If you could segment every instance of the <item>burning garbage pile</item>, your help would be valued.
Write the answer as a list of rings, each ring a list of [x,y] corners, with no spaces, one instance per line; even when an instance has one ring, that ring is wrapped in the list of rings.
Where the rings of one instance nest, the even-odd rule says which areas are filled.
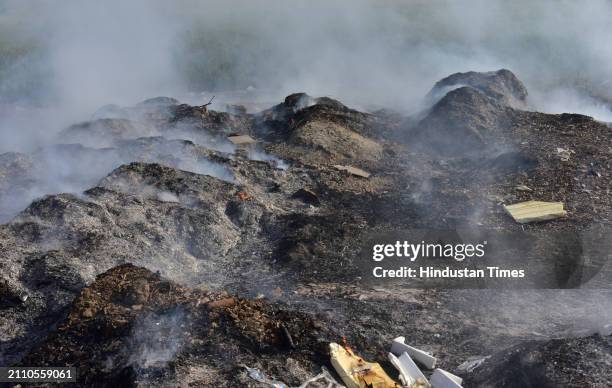
[[[406,344],[404,336],[391,340],[385,363],[364,361],[348,344],[345,336],[329,329],[326,322],[283,305],[260,299],[250,300],[201,288],[183,287],[143,268],[127,264],[116,267],[98,276],[92,284],[82,290],[70,307],[67,316],[49,336],[22,359],[19,365],[69,366],[78,368],[80,386],[121,384],[131,386],[166,386],[170,384],[199,384],[223,387],[248,386],[255,382],[278,388],[298,387],[340,387],[357,388],[369,386],[379,388],[404,387],[461,387],[465,379],[437,367],[437,359],[429,353]],[[603,367],[611,358],[604,354],[611,344],[609,336],[527,343],[475,362],[469,361],[457,367],[457,372],[467,378],[466,386],[492,386],[501,381],[508,382],[502,386],[517,387],[538,380],[544,388],[568,378],[577,379],[576,368],[587,368],[579,374],[581,381],[595,385],[609,377],[609,370]],[[577,356],[579,347],[594,355],[602,352],[603,358],[596,359],[603,369],[599,371]],[[560,371],[539,366],[551,362],[545,354],[552,354],[565,368]],[[563,361],[565,351],[574,353],[573,360]],[[567,375],[555,381],[555,374]],[[420,369],[427,370],[428,378]]]
[[[582,383],[604,387],[609,373],[609,334],[554,337],[576,323],[573,319],[610,305],[609,291],[547,294],[543,305],[540,290],[527,290],[509,300],[503,290],[426,290],[399,283],[372,286],[365,281],[359,262],[362,245],[373,234],[416,228],[452,230],[463,227],[527,233],[545,242],[540,249],[559,248],[552,235],[560,232],[600,241],[612,216],[609,197],[611,163],[609,126],[576,114],[550,115],[526,110],[526,89],[510,71],[502,70],[488,73],[460,73],[439,82],[430,93],[429,107],[411,118],[383,111],[360,112],[332,99],[297,93],[265,111],[252,113],[234,106],[229,112],[214,111],[210,105],[192,106],[170,98],[153,98],[131,107],[106,106],[90,122],[74,125],[59,134],[56,144],[29,154],[0,154],[0,213],[6,222],[0,226],[0,295],[1,359],[6,365],[76,366],[80,385],[178,386],[315,386],[516,387],[537,381],[540,386],[569,386],[579,368]],[[598,282],[609,288],[609,273],[602,265]],[[590,264],[605,261],[605,245]],[[530,321],[525,311],[547,317]],[[565,352],[575,344],[578,353]]]
[[[263,365],[272,370],[283,369],[287,359],[291,359],[304,372],[316,369],[325,357],[324,349],[331,335],[323,323],[303,314],[272,305],[264,300],[247,300],[224,293],[182,287],[140,267],[124,265],[112,269],[99,276],[93,284],[82,291],[70,307],[68,315],[59,325],[54,333],[22,359],[21,365],[70,365],[78,368],[82,386],[94,385],[99,382],[133,385],[170,385],[177,381],[228,386],[248,382],[239,364]],[[208,371],[208,376],[199,374],[194,368]],[[291,376],[291,372],[286,372],[284,377]]]

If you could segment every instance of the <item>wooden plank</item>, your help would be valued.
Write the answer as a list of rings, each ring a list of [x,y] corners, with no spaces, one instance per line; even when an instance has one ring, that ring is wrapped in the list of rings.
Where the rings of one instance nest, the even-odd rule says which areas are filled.
[[[232,136],[228,136],[228,140],[231,142],[235,145],[247,145],[256,143],[256,141],[251,137],[247,135],[236,135]]]
[[[564,209],[564,206],[562,202],[527,201],[525,202],[509,205],[504,205],[504,209],[517,223],[525,223],[543,221],[564,217],[567,213]]]
[[[368,362],[353,353],[351,349],[343,347],[336,343],[330,343],[330,349],[331,363],[334,368],[344,383],[349,388],[360,388],[364,387],[385,388],[398,388],[401,387],[390,378],[378,363]]]
[[[352,175],[353,175],[365,178],[369,178],[371,175],[370,173],[361,169],[351,166],[338,165],[334,165],[334,168],[341,171],[345,171]]]

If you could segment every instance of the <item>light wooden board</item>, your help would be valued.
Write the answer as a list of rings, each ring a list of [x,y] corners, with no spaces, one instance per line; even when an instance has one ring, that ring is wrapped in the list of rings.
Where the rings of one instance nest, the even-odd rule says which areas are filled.
[[[543,221],[564,217],[567,213],[564,209],[564,206],[562,202],[552,202],[530,201],[519,203],[504,206],[505,211],[518,223],[525,223]]]
[[[243,145],[254,144],[256,141],[251,137],[247,135],[238,135],[234,136],[229,136],[228,139],[231,142],[235,145]]]
[[[349,349],[343,347],[336,343],[330,343],[330,349],[331,363],[334,368],[344,383],[349,388],[362,388],[366,387],[381,388],[400,388],[400,385],[393,381],[386,373],[378,363],[367,362],[360,357],[356,355]]]
[[[335,168],[339,170],[348,172],[349,174],[365,178],[368,178],[372,175],[366,171],[363,170],[355,167],[349,166],[338,165],[334,165]]]

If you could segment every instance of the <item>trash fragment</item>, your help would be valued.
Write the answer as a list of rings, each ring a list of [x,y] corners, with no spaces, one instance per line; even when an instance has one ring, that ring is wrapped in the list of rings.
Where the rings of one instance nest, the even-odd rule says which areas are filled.
[[[0,307],[5,306],[13,306],[25,303],[28,300],[29,296],[24,290],[20,290],[16,287],[12,286],[7,280],[0,278]]]
[[[238,192],[238,198],[242,201],[250,201],[254,199],[253,196],[245,192]]]
[[[313,383],[320,383],[322,379],[326,384],[327,382],[326,388],[344,388],[344,386],[338,383],[326,368],[322,367],[321,373],[303,382],[298,388],[307,388]],[[260,370],[255,368],[251,368],[245,365],[240,365],[247,370],[247,373],[250,378],[256,381],[270,386],[276,388],[289,388],[286,384],[269,378]],[[316,385],[320,387],[320,384]]]
[[[430,382],[433,388],[460,388],[463,380],[462,378],[444,370],[436,368],[433,373],[430,379]]]
[[[243,365],[243,366],[247,371],[249,377],[254,380],[261,383],[266,384],[272,387],[277,388],[288,388],[287,384],[269,379],[263,372],[262,373],[259,369],[253,368]]]
[[[326,388],[344,388],[344,386],[338,383],[335,379],[325,367],[322,367],[322,372],[315,376],[302,383],[298,388],[306,388],[312,383],[320,382],[322,380],[329,384],[327,384]]]
[[[228,136],[228,138],[227,139],[235,145],[239,146],[248,145],[256,143],[256,141],[251,137],[247,135],[231,135],[233,136]]]
[[[405,352],[409,354],[415,360],[428,369],[434,369],[436,364],[436,358],[424,351],[405,344],[405,337],[401,336],[394,339],[392,343],[391,352],[392,353],[398,356]]]
[[[565,210],[562,202],[552,202],[530,201],[508,205],[504,205],[504,209],[517,223],[525,223],[550,220],[562,217],[567,214]]]
[[[290,333],[287,328],[284,324],[280,324],[280,329],[286,342],[289,346],[290,348],[294,349],[297,347],[296,346]]]
[[[320,201],[317,195],[313,192],[309,190],[303,188],[298,190],[291,196],[291,198],[298,199],[302,200],[304,203],[316,206],[320,205]]]
[[[570,160],[571,154],[572,152],[573,151],[558,147],[556,150],[558,157],[559,155],[560,160],[565,162]]]
[[[405,387],[415,388],[423,387],[425,388],[430,386],[426,378],[418,367],[411,358],[408,353],[404,352],[398,358],[392,353],[387,354],[392,365],[400,372],[400,379]]]
[[[533,190],[527,186],[523,185],[520,185],[516,186],[516,188],[517,191],[526,192],[532,192]]]
[[[232,305],[236,304],[236,300],[233,298],[224,298],[226,299],[222,299],[210,302],[207,304],[209,308],[220,308],[234,306]]]
[[[371,175],[370,173],[358,168],[350,166],[338,165],[334,165],[334,168],[341,171],[345,171],[350,174],[353,175],[365,178],[369,178]]]
[[[389,377],[378,363],[367,362],[357,355],[348,347],[343,347],[336,343],[329,343],[332,364],[344,383],[349,388],[360,388],[368,386],[374,388],[399,388],[400,386]]]
[[[464,372],[470,373],[484,363],[490,356],[487,356],[483,357],[472,357],[470,358],[466,361],[458,366],[457,369]]]
[[[278,298],[282,297],[283,293],[283,290],[279,287],[277,287],[272,290],[272,295],[277,298]]]
[[[178,197],[173,193],[163,191],[165,192],[161,192],[157,193],[157,200],[161,202],[174,203],[180,203],[180,201]]]

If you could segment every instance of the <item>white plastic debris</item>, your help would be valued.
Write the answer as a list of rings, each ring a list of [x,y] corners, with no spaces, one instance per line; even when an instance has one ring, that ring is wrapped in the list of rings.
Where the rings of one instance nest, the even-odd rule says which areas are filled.
[[[243,366],[247,371],[249,377],[254,380],[261,383],[266,384],[274,388],[289,388],[284,383],[276,381],[270,379],[262,372],[260,370],[243,365]]]
[[[326,384],[327,382],[326,388],[343,388],[345,387],[337,382],[327,369],[327,368],[323,367],[321,373],[308,380],[301,384],[298,388],[305,388],[309,387],[313,383],[320,383],[322,379]]]
[[[434,371],[430,379],[431,384],[433,388],[462,388],[462,378],[444,370],[438,368],[434,370]]]
[[[178,203],[180,202],[179,198],[173,193],[165,191],[162,191],[157,193],[157,200],[161,202]]]
[[[556,150],[558,157],[559,155],[560,160],[565,162],[569,161],[573,152],[572,150],[566,149],[559,147],[557,147]]]
[[[323,366],[321,373],[309,379],[296,388],[308,388],[311,384],[316,383],[318,387],[322,381],[326,384],[326,388],[345,388],[344,386],[338,383],[327,369]],[[248,376],[255,381],[268,385],[274,388],[291,388],[281,382],[270,379],[264,373],[258,369],[249,367],[245,365],[242,365],[247,371]]]
[[[436,358],[430,354],[424,351],[410,346],[405,343],[405,337],[400,336],[394,339],[392,343],[391,350],[392,353],[398,356],[405,352],[409,354],[415,360],[428,369],[434,369],[436,364]]]
[[[418,386],[428,387],[429,384],[426,378],[418,367],[414,362],[408,353],[404,352],[397,358],[393,353],[389,353],[388,356],[390,361],[400,373],[400,378],[405,386],[412,387],[420,387]]]
[[[514,188],[518,191],[525,192],[533,192],[533,189],[532,189],[525,185],[519,185]]]
[[[490,356],[485,356],[487,357],[472,357],[457,367],[458,370],[466,372],[471,372],[477,368],[485,362]]]

